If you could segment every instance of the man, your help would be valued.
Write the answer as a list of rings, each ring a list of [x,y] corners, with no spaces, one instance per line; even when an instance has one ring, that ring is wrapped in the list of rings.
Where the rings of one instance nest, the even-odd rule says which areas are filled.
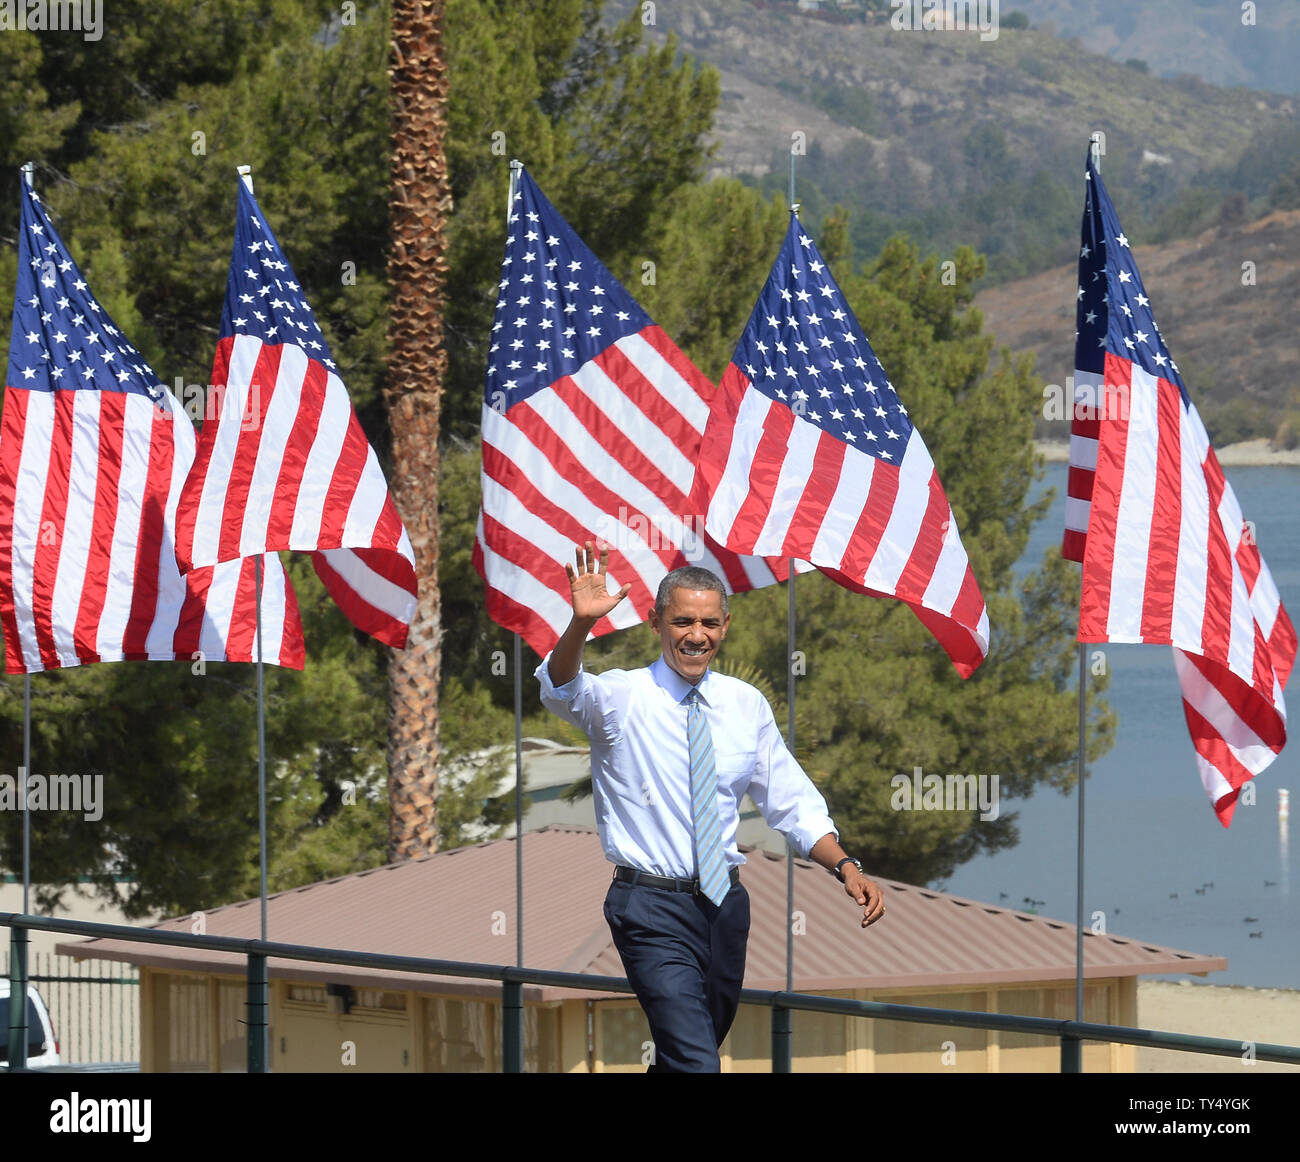
[[[718,1072],[720,1047],[738,1008],[750,919],[749,897],[738,876],[744,861],[735,844],[741,799],[747,791],[769,824],[787,837],[799,853],[835,873],[863,912],[864,929],[885,914],[882,892],[841,848],[824,799],[784,745],[768,703],[753,686],[709,669],[730,624],[725,587],[709,570],[687,566],[667,574],[660,586],[650,624],[660,636],[663,655],[647,668],[590,675],[580,668],[584,644],[592,627],[625,597],[631,586],[607,592],[608,547],[587,544],[576,551],[576,567],[565,564],[572,591],[573,618],[556,646],[536,671],[545,706],[585,731],[591,742],[593,789],[599,833],[606,857],[617,866],[603,909],[625,969],[654,1037],[654,1072]]]

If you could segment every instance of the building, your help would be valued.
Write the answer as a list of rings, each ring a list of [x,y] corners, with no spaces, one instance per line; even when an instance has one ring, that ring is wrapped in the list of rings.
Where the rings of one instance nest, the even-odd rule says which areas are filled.
[[[908,1004],[1060,1018],[1073,1018],[1075,938],[1071,924],[879,878],[889,909],[886,921],[863,931],[859,912],[822,868],[795,860],[795,990]],[[500,1068],[500,985],[487,982],[271,959],[271,1068],[288,1072],[492,1072]],[[268,900],[271,941],[494,964],[516,962],[515,840],[505,838],[279,893]],[[240,955],[94,939],[59,944],[70,955],[137,964],[141,983],[141,1064],[144,1072],[243,1070],[245,967]],[[796,1071],[903,1072],[1056,1071],[1060,1064],[1056,1039],[798,1012],[793,1016]],[[601,912],[610,872],[593,828],[555,825],[523,835],[525,965],[619,977],[623,971]],[[526,1068],[542,1072],[640,1071],[651,1051],[648,1029],[633,997],[525,985]],[[1137,979],[1141,974],[1204,973],[1225,969],[1227,961],[1091,932],[1085,935],[1085,1021],[1135,1025]],[[746,986],[772,990],[785,988],[786,857],[750,848],[742,877],[754,903]],[[725,1072],[770,1070],[770,1010],[743,1006],[722,1051]],[[254,900],[211,910],[202,919],[208,934],[255,939],[259,932],[259,902]],[[1130,1072],[1135,1066],[1132,1046],[1085,1043],[1084,1070]],[[156,927],[191,932],[196,920],[187,915]]]

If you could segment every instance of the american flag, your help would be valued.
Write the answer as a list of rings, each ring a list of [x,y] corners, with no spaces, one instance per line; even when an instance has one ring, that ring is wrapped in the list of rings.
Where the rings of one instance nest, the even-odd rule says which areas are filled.
[[[181,407],[92,294],[34,190],[22,183],[18,274],[0,440],[0,617],[3,621],[6,671],[12,674],[123,660],[256,660],[254,560],[181,575],[174,554],[176,504],[196,448],[193,427]],[[277,556],[265,557],[263,608],[264,661],[301,669],[305,657],[297,603]]]
[[[1224,827],[1230,823],[1240,787],[1274,761],[1286,739],[1283,690],[1296,656],[1297,638],[1276,587],[1157,326],[1130,245],[1090,155],[1079,267],[1074,414],[1063,556],[1083,562],[1079,641],[1171,644],[1201,780]]]
[[[562,564],[571,559],[574,545],[599,538],[610,545],[609,576],[616,586],[631,582],[629,597],[593,627],[592,638],[645,621],[665,573],[686,563],[710,568],[733,593],[761,587],[786,578],[786,564],[736,556],[703,535],[703,521],[689,499],[712,386],[577,236],[523,170],[512,205],[493,330],[482,417],[482,503],[472,561],[487,584],[487,611],[497,623],[520,634],[540,656],[549,652],[571,619],[571,594]]]
[[[988,614],[936,470],[926,447],[814,243],[793,215],[785,240],[713,402],[696,479],[709,530],[734,551],[805,559],[849,589],[905,602],[938,640],[963,678],[969,676],[988,653]]]
[[[403,648],[416,603],[417,585],[412,547],[376,457],[358,421],[327,344],[289,264],[246,183],[240,182],[234,247],[212,377],[218,401],[200,435],[198,455],[183,489],[177,520],[177,556],[186,569],[279,549],[309,552],[315,568],[332,597],[354,625],[388,645]]]

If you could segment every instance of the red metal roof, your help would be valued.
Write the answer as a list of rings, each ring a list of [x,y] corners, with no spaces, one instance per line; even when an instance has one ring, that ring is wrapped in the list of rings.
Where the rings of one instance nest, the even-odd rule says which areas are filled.
[[[932,987],[1073,980],[1075,969],[1074,925],[875,876],[886,894],[887,916],[867,930],[860,929],[861,913],[825,869],[800,859],[795,862],[795,991]],[[492,964],[515,964],[515,839],[502,839],[366,871],[276,894],[267,902],[270,941]],[[622,977],[623,970],[603,918],[602,904],[611,873],[593,828],[556,824],[523,835],[525,966]],[[745,986],[761,989],[785,988],[786,857],[742,847],[749,859],[741,874],[753,905]],[[1227,968],[1227,959],[1172,949],[1125,937],[1084,933],[1084,975],[1090,978],[1159,973],[1202,974]],[[500,995],[495,983],[271,959],[271,976],[473,995]],[[72,955],[170,968],[243,975],[244,957],[234,954],[94,939],[60,944],[58,950]],[[206,932],[214,935],[256,939],[261,926],[258,899],[207,911]],[[530,1001],[611,994],[528,986],[525,991]],[[155,924],[160,930],[192,931],[191,916]]]

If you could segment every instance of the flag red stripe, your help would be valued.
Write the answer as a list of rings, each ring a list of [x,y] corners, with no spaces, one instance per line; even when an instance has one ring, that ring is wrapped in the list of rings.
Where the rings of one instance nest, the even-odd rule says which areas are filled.
[[[343,547],[347,516],[368,458],[370,447],[354,412],[350,412],[347,431],[338,455],[326,499],[317,544],[319,548]]]
[[[686,452],[698,447],[701,435],[661,392],[649,382],[637,366],[616,346],[610,346],[594,358],[593,362],[613,381],[632,404],[676,446]],[[555,382],[553,389],[567,400],[572,393],[582,394],[570,377],[565,376]]]
[[[307,359],[297,411],[293,421],[292,431],[284,447],[266,532],[266,545],[284,546],[289,544],[308,455],[318,430],[326,396],[327,370],[317,360]]]
[[[104,608],[111,571],[111,553],[118,513],[119,486],[125,434],[127,395],[119,392],[103,392],[99,394],[98,452],[95,501],[86,566],[74,631],[77,655],[83,665],[100,661],[96,648],[99,623]]]
[[[921,601],[932,578],[941,552],[949,516],[949,506],[936,469],[931,473],[927,506],[909,558],[895,586],[895,592],[900,599]]]
[[[841,571],[857,584],[862,585],[892,515],[899,489],[899,469],[897,465],[878,461],[874,467],[866,502],[857,520],[842,560]]]
[[[159,556],[166,533],[166,505],[173,473],[174,442],[170,419],[155,415],[151,432],[147,474],[134,567],[130,614],[123,636],[123,651],[136,658],[147,658],[146,642],[156,616],[159,591]],[[186,604],[193,598],[187,593]]]
[[[769,404],[762,425],[761,435],[753,454],[748,474],[748,492],[738,510],[727,539],[727,546],[738,552],[750,551],[761,535],[779,480],[795,421],[795,415],[786,407]]]
[[[13,567],[15,494],[27,413],[28,391],[11,388],[5,392],[0,420],[0,612],[4,633],[6,673],[25,673],[21,640],[17,620],[15,594],[15,577]]]
[[[782,556],[803,559],[809,554],[832,502],[843,468],[847,445],[823,430],[819,435],[814,458],[815,467],[810,473],[797,507],[797,519],[791,521],[783,546]]]
[[[1080,605],[1078,640],[1083,641],[1107,641],[1115,541],[1118,525],[1118,516],[1130,430],[1128,412],[1108,420],[1106,436],[1099,445],[1088,536],[1096,539],[1095,547],[1091,542],[1083,563],[1083,576]],[[1120,377],[1127,378],[1124,368],[1112,368],[1113,357],[1106,355],[1106,382],[1118,382]]]
[[[558,399],[568,407],[594,443],[603,448],[631,477],[664,503],[666,509],[680,519],[687,516],[688,497],[641,449],[636,443],[611,423],[602,409],[566,375],[555,382],[553,390]],[[692,430],[688,438],[696,439]]]
[[[487,584],[485,607],[491,620],[508,631],[517,633],[539,657],[544,657],[549,652],[558,636],[551,625],[540,615],[530,608],[516,601],[504,592]],[[480,577],[487,581],[481,543],[476,542],[472,554],[472,562]]]
[[[219,560],[237,559],[240,555],[243,532],[243,516],[246,510],[266,415],[277,387],[278,372],[283,348],[279,346],[263,345],[258,353],[249,385],[237,384],[226,389],[244,393],[245,405],[240,421],[236,449],[223,491],[222,509],[223,515],[219,531]],[[235,420],[223,416],[219,423],[226,427]]]
[[[214,567],[203,567],[186,574],[187,590],[172,637],[172,647],[177,659],[191,658],[201,650],[202,630],[207,614],[207,597],[214,575]],[[240,654],[229,637],[226,643],[226,656],[234,661]],[[142,638],[136,655],[141,658],[146,657]],[[237,619],[232,618],[232,629],[237,628]]]
[[[517,467],[495,448],[485,443],[483,450],[483,473],[513,493],[521,506],[534,514],[575,545],[595,538],[595,531],[586,528],[571,514],[552,502],[518,471]],[[559,440],[537,441],[543,430],[539,417],[532,422],[535,443],[556,443],[552,463],[559,456],[558,473],[581,488],[586,496],[603,512],[617,512],[617,496],[590,478],[571,457],[561,456]],[[639,610],[648,602],[653,605],[653,595],[617,547],[610,547],[610,570],[622,583],[629,582],[633,585],[628,595]],[[528,557],[516,562],[539,580],[555,564],[533,545]],[[676,552],[670,549],[656,552],[661,561]],[[487,543],[496,550],[496,542],[490,538]]]
[[[331,596],[343,612],[356,627],[384,644],[397,648],[405,648],[409,625],[367,601],[343,579],[321,552],[313,552],[311,557],[314,568]]]
[[[1157,381],[1156,481],[1154,503],[1147,548],[1147,566],[1141,618],[1141,632],[1144,640],[1169,641],[1172,635],[1174,602],[1181,545],[1178,533],[1182,521],[1181,436],[1180,420],[1181,398],[1176,386],[1162,379]]]
[[[701,399],[708,401],[715,393],[714,385],[667,335],[658,325],[652,324],[641,330],[640,335],[649,345],[653,347],[694,390]]]
[[[1198,754],[1220,772],[1233,789],[1230,793],[1221,796],[1213,803],[1216,815],[1223,826],[1228,827],[1233,816],[1240,789],[1254,777],[1253,772],[1239,761],[1212,725],[1184,700],[1183,707],[1193,745]]]
[[[43,669],[57,668],[60,664],[53,635],[54,613],[54,592],[65,527],[66,510],[69,496],[76,391],[55,392],[50,453],[44,491],[39,535],[34,555],[32,606],[37,641]],[[47,538],[46,529],[54,530],[54,536]]]
[[[1202,652],[1212,659],[1226,663],[1231,631],[1232,597],[1231,553],[1218,514],[1225,484],[1225,479],[1212,450],[1202,465],[1209,499],[1208,562],[1201,640]]]

